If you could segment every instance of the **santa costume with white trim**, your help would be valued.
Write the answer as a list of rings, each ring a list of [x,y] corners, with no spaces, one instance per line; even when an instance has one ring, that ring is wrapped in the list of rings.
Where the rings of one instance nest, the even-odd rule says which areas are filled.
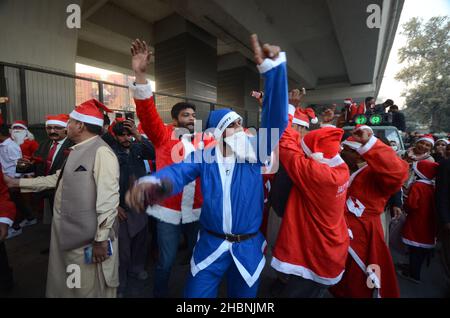
[[[399,288],[390,251],[384,240],[384,234],[380,217],[383,212],[388,200],[394,193],[398,192],[408,176],[408,164],[399,158],[394,150],[372,135],[364,145],[356,141],[355,137],[350,137],[342,144],[360,153],[366,164],[351,174],[345,207],[347,209],[345,214],[351,238],[345,273],[340,283],[331,289],[332,293],[337,297],[365,298],[378,297],[399,297]],[[369,126],[362,126],[357,129],[365,129],[373,132]],[[378,271],[369,265],[373,264],[377,265]],[[374,285],[366,284],[370,279]]]
[[[413,162],[413,168],[418,178],[411,186],[405,205],[405,209],[407,216],[403,229],[403,233],[402,239],[405,244],[411,246],[430,249],[435,248],[437,229],[437,219],[435,207],[435,188],[433,179],[436,177],[439,164],[432,162],[423,160],[418,162]]]
[[[287,124],[288,118],[288,94],[286,62],[286,54],[281,52],[276,59],[266,59],[258,68],[265,78],[265,96],[263,104],[261,126],[268,130],[266,144],[258,149],[259,140],[265,138],[262,131],[255,137],[250,137],[242,131],[239,135],[244,138],[247,149],[253,149],[243,161],[236,151],[233,156],[224,157],[219,146],[194,152],[191,156],[181,163],[172,165],[157,172],[151,177],[142,178],[140,182],[154,182],[158,180],[168,180],[173,186],[172,195],[180,193],[185,185],[200,177],[203,196],[204,200],[200,220],[202,227],[191,261],[191,270],[185,293],[188,298],[204,297],[209,298],[217,297],[218,289],[222,278],[227,275],[228,297],[256,297],[258,288],[260,275],[265,263],[264,251],[266,244],[264,236],[259,232],[262,220],[263,208],[263,181],[261,170],[277,143]],[[221,143],[225,129],[241,116],[227,108],[211,112],[208,119],[207,128],[212,128],[216,139]],[[234,242],[224,236],[233,237],[240,235],[242,240]],[[251,154],[261,153],[255,162]]]
[[[344,130],[333,127],[325,127],[308,133],[299,144],[299,135],[293,128],[287,128],[280,142],[280,160],[293,183],[274,250],[273,254],[272,267],[280,272],[291,275],[295,275],[322,285],[334,285],[340,280],[343,274],[349,241],[344,215],[344,206],[349,175],[348,167],[339,155],[340,143]]]

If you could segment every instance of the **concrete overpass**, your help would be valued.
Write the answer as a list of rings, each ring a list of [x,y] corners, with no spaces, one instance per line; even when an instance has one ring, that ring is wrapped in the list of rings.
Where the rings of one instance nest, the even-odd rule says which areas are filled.
[[[280,45],[288,54],[290,87],[306,87],[308,91],[306,102],[316,104],[341,103],[344,98],[351,97],[358,100],[377,95],[398,24],[404,0],[226,0],[41,0],[37,1],[15,0],[5,0],[0,3],[0,36],[3,40],[0,61],[28,64],[74,73],[75,62],[82,63],[130,74],[129,45],[134,38],[145,39],[152,47],[155,53],[149,76],[156,81],[157,91],[183,96],[234,105],[250,110],[257,110],[257,105],[249,96],[250,90],[259,88],[260,80],[253,63],[248,40],[251,33],[257,33],[262,41]],[[82,20],[81,29],[68,29],[65,25],[67,15],[66,6],[76,2],[82,7]],[[372,4],[379,5],[382,15],[380,28],[369,28],[366,23],[368,16],[367,7]]]

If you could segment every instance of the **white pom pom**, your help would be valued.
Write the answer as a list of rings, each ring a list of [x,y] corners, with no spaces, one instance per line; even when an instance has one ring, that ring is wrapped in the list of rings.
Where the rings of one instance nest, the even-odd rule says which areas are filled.
[[[318,120],[316,116],[315,118],[311,119],[311,123],[313,124],[317,124],[318,122]]]

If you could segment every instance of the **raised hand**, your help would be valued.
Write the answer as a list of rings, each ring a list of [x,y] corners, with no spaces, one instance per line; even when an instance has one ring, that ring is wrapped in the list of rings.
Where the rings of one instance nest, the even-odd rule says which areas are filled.
[[[289,104],[293,105],[295,107],[300,107],[300,103],[302,99],[306,94],[306,92],[304,88],[303,88],[301,92],[299,89],[293,89],[293,90],[289,92]]]
[[[281,51],[280,47],[271,45],[269,44],[264,44],[262,48],[259,42],[258,37],[256,34],[252,34],[250,39],[255,61],[257,65],[261,65],[264,61],[265,58],[276,59]]]
[[[373,133],[370,129],[364,128],[357,128],[352,132],[352,136],[356,139],[354,140],[364,145],[366,144],[373,135]]]
[[[132,68],[135,73],[136,77],[136,82],[139,84],[146,84],[145,73],[146,75],[148,65],[150,64],[150,60],[152,55],[152,53],[149,48],[145,41],[137,39],[132,43],[131,49],[132,61]]]

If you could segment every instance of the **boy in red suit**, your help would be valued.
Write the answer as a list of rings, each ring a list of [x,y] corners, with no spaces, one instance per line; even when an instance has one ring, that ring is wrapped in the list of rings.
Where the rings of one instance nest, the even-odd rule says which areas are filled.
[[[409,256],[410,261],[408,270],[401,271],[401,275],[416,282],[420,282],[420,273],[423,262],[431,249],[435,247],[437,227],[436,213],[435,208],[435,192],[434,179],[437,173],[439,164],[429,161],[423,160],[413,163],[413,169],[417,177],[416,181],[412,184],[405,205],[405,209],[407,216],[402,235],[402,239],[405,244],[409,246],[410,253]]]

